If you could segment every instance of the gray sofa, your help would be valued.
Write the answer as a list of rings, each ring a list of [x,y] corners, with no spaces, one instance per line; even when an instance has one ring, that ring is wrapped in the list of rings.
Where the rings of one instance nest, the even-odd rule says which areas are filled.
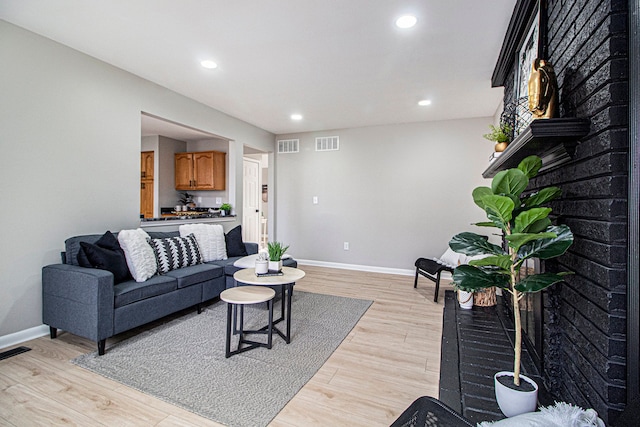
[[[217,298],[225,288],[236,286],[233,274],[240,269],[232,264],[242,256],[231,257],[226,260],[214,261],[173,270],[161,275],[156,275],[141,283],[129,280],[114,285],[114,276],[110,271],[79,266],[77,258],[81,242],[96,243],[102,236],[97,234],[76,236],[65,240],[65,250],[62,254],[62,263],[46,266],[42,268],[43,323],[50,327],[51,338],[57,338],[57,328],[97,342],[99,356],[103,355],[107,338],[187,308],[194,307],[200,313],[201,303]],[[179,236],[179,232],[149,232],[150,238],[157,239]],[[247,253],[254,254],[258,251],[257,243],[244,243]],[[296,267],[297,263],[292,259],[284,260],[284,265]]]

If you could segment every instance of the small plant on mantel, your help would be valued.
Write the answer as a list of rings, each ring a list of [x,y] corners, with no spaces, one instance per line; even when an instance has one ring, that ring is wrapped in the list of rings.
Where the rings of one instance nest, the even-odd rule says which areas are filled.
[[[483,135],[485,139],[495,142],[495,151],[498,152],[504,151],[507,146],[511,140],[512,133],[513,129],[508,123],[503,122],[498,126],[493,125],[489,125],[491,132]]]
[[[501,123],[499,126],[489,125],[491,132],[483,135],[484,138],[490,141],[499,142],[510,142],[512,130],[512,128],[509,124],[505,123]]]
[[[556,187],[548,187],[531,194],[523,195],[530,179],[536,176],[543,162],[536,156],[529,156],[522,161],[517,168],[500,171],[492,180],[491,187],[477,187],[472,192],[474,203],[484,210],[489,221],[475,224],[484,227],[495,227],[501,230],[507,246],[506,250],[488,241],[488,237],[469,232],[460,233],[453,237],[449,243],[452,250],[469,256],[486,255],[482,258],[470,261],[468,265],[460,265],[454,270],[453,281],[458,288],[476,290],[496,286],[501,288],[511,295],[512,299],[515,333],[513,382],[516,387],[520,387],[520,375],[522,332],[520,313],[520,302],[526,293],[538,292],[554,284],[562,281],[566,272],[533,274],[519,280],[520,269],[528,258],[550,259],[563,255],[573,242],[573,234],[567,225],[553,225],[549,217],[552,209],[544,205],[560,196],[561,190]]]

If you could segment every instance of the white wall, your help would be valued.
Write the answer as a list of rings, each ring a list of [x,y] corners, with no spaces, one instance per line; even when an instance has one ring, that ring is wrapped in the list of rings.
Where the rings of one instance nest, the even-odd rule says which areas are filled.
[[[231,182],[241,182],[243,143],[268,151],[273,149],[274,135],[57,43],[0,20],[0,197],[2,201],[3,243],[0,248],[0,337],[41,325],[41,266],[59,261],[64,239],[74,235],[137,227],[139,223],[139,188],[141,111],[234,140],[237,144],[230,146],[229,161],[236,162]],[[233,199],[242,200],[242,187],[236,185]],[[224,223],[227,229],[237,223]]]
[[[473,203],[471,192],[476,186],[488,184],[480,175],[487,166],[493,146],[482,137],[493,117],[475,119],[405,124],[309,133],[281,135],[277,139],[300,138],[300,153],[278,154],[276,158],[276,239],[291,245],[290,251],[295,257],[306,260],[393,269],[412,269],[416,258],[439,256],[446,250],[449,239],[457,232],[476,229],[470,223],[484,220],[483,212]],[[315,136],[340,136],[340,151],[315,152]],[[349,242],[350,250],[343,250],[343,242]],[[313,196],[318,196],[318,205],[312,204]]]

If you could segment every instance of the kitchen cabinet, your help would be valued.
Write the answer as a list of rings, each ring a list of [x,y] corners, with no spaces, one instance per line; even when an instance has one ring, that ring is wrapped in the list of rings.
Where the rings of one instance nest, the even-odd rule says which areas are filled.
[[[226,153],[215,151],[204,151],[202,152],[180,153],[175,153],[175,186],[176,190],[225,190],[226,182],[226,178],[225,159]]]
[[[147,151],[145,152],[141,152],[141,165],[140,188],[140,214],[145,218],[152,218],[154,215],[154,151]]]
[[[154,151],[146,151],[141,153],[141,180],[149,179],[154,180]]]

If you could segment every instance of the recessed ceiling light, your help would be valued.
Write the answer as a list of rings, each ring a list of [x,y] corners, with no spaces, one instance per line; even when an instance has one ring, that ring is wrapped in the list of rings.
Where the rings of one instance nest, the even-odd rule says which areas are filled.
[[[431,105],[432,101],[428,99],[426,99],[418,102],[418,105],[421,106],[426,106]]]
[[[410,28],[414,26],[417,22],[417,18],[415,16],[411,15],[406,15],[399,17],[395,22],[396,26],[403,29]]]
[[[201,64],[204,68],[213,69],[214,69],[218,67],[217,63],[211,60],[203,60],[202,62],[201,60]]]
[[[290,116],[292,120],[302,120],[303,116],[300,114],[293,114]]]

